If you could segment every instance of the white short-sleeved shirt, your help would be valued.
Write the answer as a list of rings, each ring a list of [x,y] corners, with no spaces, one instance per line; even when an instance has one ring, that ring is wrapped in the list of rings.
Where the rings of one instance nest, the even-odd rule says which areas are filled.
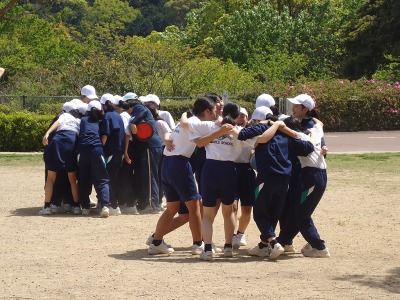
[[[62,113],[64,114],[60,115],[57,121],[61,124],[60,125],[57,129],[57,131],[63,130],[67,130],[75,132],[77,134],[79,134],[80,126],[80,119],[75,117],[68,113]]]
[[[306,157],[299,156],[298,159],[299,158],[302,168],[306,167],[310,167],[322,169],[326,169],[327,167],[324,157],[321,154],[321,140],[324,134],[322,128],[319,124],[315,124],[317,125],[314,125],[313,129],[315,133],[315,138],[317,142],[315,146],[314,147],[314,151],[311,153]],[[310,141],[310,137],[306,134],[300,132],[296,132],[296,134],[297,138],[306,141]]]
[[[175,148],[171,152],[164,148],[164,155],[169,156],[174,156],[181,155],[190,158],[196,146],[194,142],[189,140],[189,130],[182,128],[181,124],[179,122],[178,124],[172,132],[170,136]]]
[[[131,117],[131,115],[127,112],[125,111],[120,114],[120,115],[123,121],[124,127],[125,135],[129,135],[131,140],[132,140],[132,135],[130,130],[129,121]]]
[[[224,161],[236,161],[241,154],[244,143],[236,139],[231,135],[225,134],[214,140],[205,146],[206,152],[206,158],[215,160]],[[190,132],[189,134],[189,138],[191,141],[200,137],[207,135],[216,131],[220,129],[220,126],[216,124],[212,121],[201,121],[195,120],[191,121],[190,118],[188,123]]]
[[[237,157],[234,161],[234,162],[239,163],[248,163],[250,162],[250,158],[253,152],[258,136],[248,139],[244,141],[237,141],[240,142],[241,150],[242,151],[238,151],[237,156]],[[239,131],[244,127],[237,126],[236,127]]]
[[[164,140],[165,133],[170,132],[171,132],[171,129],[167,123],[163,120],[156,120],[157,130],[158,134],[162,141],[162,144],[165,145]]]
[[[171,114],[167,111],[159,110],[158,113],[159,116],[168,124],[172,131],[176,127],[175,122]]]

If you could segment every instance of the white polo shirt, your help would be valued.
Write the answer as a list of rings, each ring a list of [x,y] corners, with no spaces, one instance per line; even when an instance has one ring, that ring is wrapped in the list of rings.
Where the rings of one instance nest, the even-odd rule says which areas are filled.
[[[64,113],[59,116],[58,120],[57,120],[60,124],[56,131],[65,130],[67,130],[75,132],[77,134],[79,134],[80,126],[80,119],[75,117],[68,113]]]
[[[172,132],[170,136],[170,138],[172,141],[174,145],[174,150],[170,151],[168,151],[165,147],[163,154],[166,156],[174,156],[181,155],[190,158],[196,146],[194,142],[189,140],[189,130],[182,128],[181,124],[179,122],[178,124]],[[190,121],[192,118],[196,118],[198,120],[195,116],[189,119]]]

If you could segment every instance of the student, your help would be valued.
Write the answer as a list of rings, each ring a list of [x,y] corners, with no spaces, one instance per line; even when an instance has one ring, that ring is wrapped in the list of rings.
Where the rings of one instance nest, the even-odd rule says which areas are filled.
[[[71,186],[71,190],[74,202],[73,214],[81,214],[79,199],[77,180],[76,144],[76,143],[79,132],[79,125],[80,123],[79,114],[74,104],[70,102],[66,102],[63,106],[64,113],[60,115],[56,122],[53,123],[44,136],[42,142],[44,146],[47,146],[44,155],[45,165],[46,163],[47,177],[45,187],[45,199],[44,208],[38,213],[42,215],[48,215],[52,213],[50,206],[53,193],[54,184],[59,170],[64,169],[68,172],[68,178]],[[49,144],[49,136],[54,130],[56,132]]]
[[[299,231],[308,243],[302,249],[302,254],[307,257],[321,257],[326,258],[331,256],[329,250],[326,246],[325,241],[321,239],[312,219],[311,216],[321,199],[326,188],[327,181],[326,164],[324,157],[321,153],[321,139],[323,135],[322,123],[315,118],[316,125],[309,131],[310,135],[304,133],[300,123],[292,117],[284,119],[285,125],[293,130],[293,136],[304,141],[311,141],[314,145],[314,151],[308,157],[299,157],[301,164],[301,171],[296,186],[295,203],[291,208],[289,216],[283,225],[280,234],[278,238],[279,242],[285,245],[290,243]]]
[[[256,98],[256,108],[263,106],[264,106],[270,109],[277,120],[282,120],[289,116],[282,114],[280,113],[278,108],[276,107],[276,103],[274,98],[271,95],[267,94],[262,94]]]
[[[83,117],[81,121],[77,148],[80,177],[79,184],[79,193],[82,206],[82,215],[90,215],[90,201],[89,196],[92,190],[92,183],[96,191],[101,207],[100,217],[107,218],[109,215],[110,200],[109,185],[109,176],[106,169],[103,147],[99,133],[99,123],[103,117],[102,107],[99,101],[93,100],[88,105],[88,116]]]
[[[83,102],[87,104],[91,102],[90,101],[99,99],[98,98],[98,95],[97,97],[95,89],[93,86],[89,85],[85,85],[81,90],[80,97]]]
[[[103,145],[107,171],[109,175],[109,181],[110,203],[111,203],[110,210],[110,215],[120,215],[121,213],[118,203],[117,195],[118,183],[118,173],[120,169],[123,155],[124,139],[125,134],[124,125],[122,118],[115,110],[115,97],[110,94],[103,94],[100,100],[105,115],[99,125],[99,132]]]
[[[143,97],[139,97],[143,104],[149,103],[149,104],[153,103],[156,107],[157,108],[159,117],[165,121],[171,129],[172,130],[176,127],[175,122],[171,114],[167,111],[161,110],[161,106],[159,97],[157,95],[153,94],[149,94]]]
[[[265,257],[267,256],[271,259],[275,259],[284,252],[283,247],[277,242],[275,231],[276,226],[284,205],[291,172],[291,163],[289,159],[289,153],[293,152],[299,155],[307,155],[315,149],[310,142],[296,140],[283,133],[275,131],[284,124],[280,121],[272,124],[256,124],[251,127],[242,129],[238,136],[238,140],[245,140],[269,132],[267,142],[259,143],[255,149],[255,156],[258,171],[256,181],[256,199],[253,210],[253,217],[261,233],[260,238],[260,243],[248,251],[250,255]],[[260,117],[255,116],[258,120]]]

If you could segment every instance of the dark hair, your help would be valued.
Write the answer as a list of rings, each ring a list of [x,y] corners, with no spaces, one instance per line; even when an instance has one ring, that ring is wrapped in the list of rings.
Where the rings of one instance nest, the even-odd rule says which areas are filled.
[[[319,119],[318,113],[317,113],[315,109],[314,109],[310,111],[309,110],[308,116],[311,118],[315,118]]]
[[[287,127],[297,132],[305,132],[305,130],[301,127],[301,123],[296,119],[293,117],[292,116],[285,118],[283,121]]]
[[[81,118],[81,114],[79,113],[78,109],[73,109],[68,112],[68,113],[72,115],[73,117],[81,119],[79,118]]]
[[[187,118],[189,118],[193,116],[193,114],[192,110],[187,110],[186,113]]]
[[[205,93],[205,97],[206,97],[210,99],[215,103],[216,103],[221,99],[222,101],[222,97],[215,93],[207,93],[206,95]]]
[[[134,107],[139,104],[143,104],[142,103],[139,99],[129,99],[128,102],[129,100],[130,107]]]
[[[118,106],[120,107],[125,111],[129,109],[129,105],[128,101],[119,100]]]
[[[92,107],[90,111],[87,112],[87,114],[89,118],[90,121],[94,122],[98,122],[102,120],[103,116],[102,110],[100,110],[96,109],[98,108]]]
[[[223,111],[224,117],[230,116],[231,118],[235,119],[239,117],[240,113],[240,107],[237,103],[233,102],[229,102],[225,105],[224,106]]]
[[[215,103],[207,97],[199,97],[195,102],[193,106],[192,113],[196,116],[200,116],[204,111],[208,109],[212,110],[215,106]]]
[[[274,105],[270,107],[271,111],[272,111],[274,116],[279,116],[280,113],[278,108]]]
[[[150,110],[150,111],[152,115],[155,120],[164,120],[158,115],[157,108],[157,104],[148,102],[144,105]]]
[[[104,103],[106,104],[103,104],[105,107],[106,108],[105,111],[111,111],[115,110],[115,108],[111,101],[109,100],[108,100]]]

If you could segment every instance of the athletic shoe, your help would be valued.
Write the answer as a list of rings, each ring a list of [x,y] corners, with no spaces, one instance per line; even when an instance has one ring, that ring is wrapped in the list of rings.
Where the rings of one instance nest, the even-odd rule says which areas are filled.
[[[162,212],[158,209],[154,209],[152,206],[148,205],[148,206],[144,208],[145,209],[139,211],[140,214],[159,214]]]
[[[82,215],[90,215],[90,209],[82,209]]]
[[[312,246],[308,243],[306,244],[305,244],[301,250],[301,254],[302,253],[305,251],[313,249],[312,248]]]
[[[209,261],[213,260],[213,251],[203,251],[200,255],[200,259],[205,261]]]
[[[294,244],[289,244],[291,245],[285,245],[284,247],[285,253],[294,253],[296,252],[296,248],[295,248]]]
[[[146,241],[146,245],[150,246],[152,243],[154,239],[154,238],[151,234]],[[163,243],[166,245],[167,245],[168,248],[172,248],[173,247],[169,244],[167,244],[163,239]]]
[[[127,207],[124,211],[124,213],[132,215],[139,215],[139,213],[136,206],[132,206],[134,207]]]
[[[192,255],[200,255],[204,250],[205,245],[203,241],[200,246],[199,246],[195,244],[194,243],[191,247],[191,251]]]
[[[39,215],[51,215],[52,213],[51,208],[49,207],[45,207],[39,211]]]
[[[69,213],[73,211],[73,207],[69,204],[63,204],[62,206],[65,211]]]
[[[275,247],[271,247],[270,254],[269,258],[271,259],[275,259],[285,252],[284,248],[278,243],[277,243],[273,246]]]
[[[245,234],[240,233],[238,234],[237,235],[238,239],[240,244],[240,246],[246,246],[247,244],[247,243],[246,239]]]
[[[223,249],[224,257],[233,257],[233,248],[229,247],[226,247]]]
[[[77,206],[79,207],[74,207],[73,209],[73,213],[74,215],[78,215],[82,214],[82,210],[81,207]]]
[[[89,197],[90,203],[90,208],[94,208],[100,203],[98,203],[94,201],[90,198]]]
[[[217,247],[213,242],[212,244],[212,250],[213,254],[218,254],[223,252],[221,248]]]
[[[174,249],[170,247],[169,247],[163,242],[158,246],[153,245],[155,244],[151,244],[148,249],[148,254],[152,255],[161,254],[170,254],[174,252]]]
[[[232,238],[232,245],[234,249],[239,249],[240,245],[240,243],[238,235],[234,234]]]
[[[323,258],[328,258],[330,257],[330,253],[328,248],[322,249],[324,250],[319,250],[315,248],[307,249],[309,248],[303,250],[305,251],[302,251],[302,254],[306,257]]]
[[[50,205],[51,213],[54,214],[61,214],[66,213],[66,210],[61,206],[57,206],[53,204]]]
[[[105,206],[104,206],[101,211],[100,213],[100,217],[105,218],[109,217],[110,213],[109,208]]]
[[[265,257],[269,257],[270,255],[270,251],[269,247],[266,246],[262,248],[260,248],[258,244],[257,245],[250,249],[248,249],[248,254],[252,256]]]
[[[121,215],[121,211],[119,207],[115,208],[115,209],[111,207],[109,209],[110,216],[114,216]]]

